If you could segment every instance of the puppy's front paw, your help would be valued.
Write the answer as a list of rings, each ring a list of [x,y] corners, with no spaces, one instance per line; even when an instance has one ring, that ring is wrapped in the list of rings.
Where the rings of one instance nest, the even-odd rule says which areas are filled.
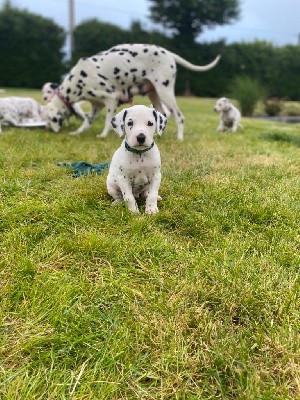
[[[111,204],[112,206],[116,206],[124,201],[121,199],[115,199]]]
[[[158,207],[154,205],[148,205],[150,206],[146,206],[145,211],[146,214],[154,214],[158,213]]]
[[[129,211],[133,212],[134,213],[139,214],[140,212],[138,208],[139,207],[128,207]]]

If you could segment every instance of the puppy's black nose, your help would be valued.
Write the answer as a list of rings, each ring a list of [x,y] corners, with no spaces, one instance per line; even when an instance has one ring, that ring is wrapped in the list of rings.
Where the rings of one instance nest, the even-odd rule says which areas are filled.
[[[143,144],[145,142],[146,136],[142,133],[141,133],[137,136],[137,140],[139,144]]]

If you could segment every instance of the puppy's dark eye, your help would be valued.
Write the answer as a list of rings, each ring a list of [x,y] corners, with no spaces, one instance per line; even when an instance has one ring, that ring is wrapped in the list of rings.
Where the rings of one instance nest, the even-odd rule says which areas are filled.
[[[147,125],[149,126],[153,126],[153,122],[149,121],[148,121]]]
[[[131,120],[128,121],[128,126],[133,126],[133,121]]]

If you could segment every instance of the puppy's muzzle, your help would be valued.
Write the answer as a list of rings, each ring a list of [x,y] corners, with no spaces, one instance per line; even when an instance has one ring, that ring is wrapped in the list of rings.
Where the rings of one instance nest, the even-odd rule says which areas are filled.
[[[141,134],[137,135],[137,141],[139,144],[143,144],[145,141],[146,137],[143,133],[139,133]]]

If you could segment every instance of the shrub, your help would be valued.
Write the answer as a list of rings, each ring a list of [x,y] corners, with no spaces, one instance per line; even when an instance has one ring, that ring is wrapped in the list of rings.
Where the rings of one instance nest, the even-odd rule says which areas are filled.
[[[252,116],[256,105],[258,101],[263,95],[264,91],[259,82],[247,76],[237,77],[233,83],[233,87],[231,92],[233,97],[239,102],[241,110],[242,116]]]
[[[288,116],[300,116],[300,104],[295,102],[286,102],[284,105],[283,114],[287,115]]]
[[[280,99],[278,98],[269,98],[271,99],[266,99],[264,102],[265,107],[265,111],[268,116],[276,116],[280,114],[282,110],[283,106],[283,105]]]

